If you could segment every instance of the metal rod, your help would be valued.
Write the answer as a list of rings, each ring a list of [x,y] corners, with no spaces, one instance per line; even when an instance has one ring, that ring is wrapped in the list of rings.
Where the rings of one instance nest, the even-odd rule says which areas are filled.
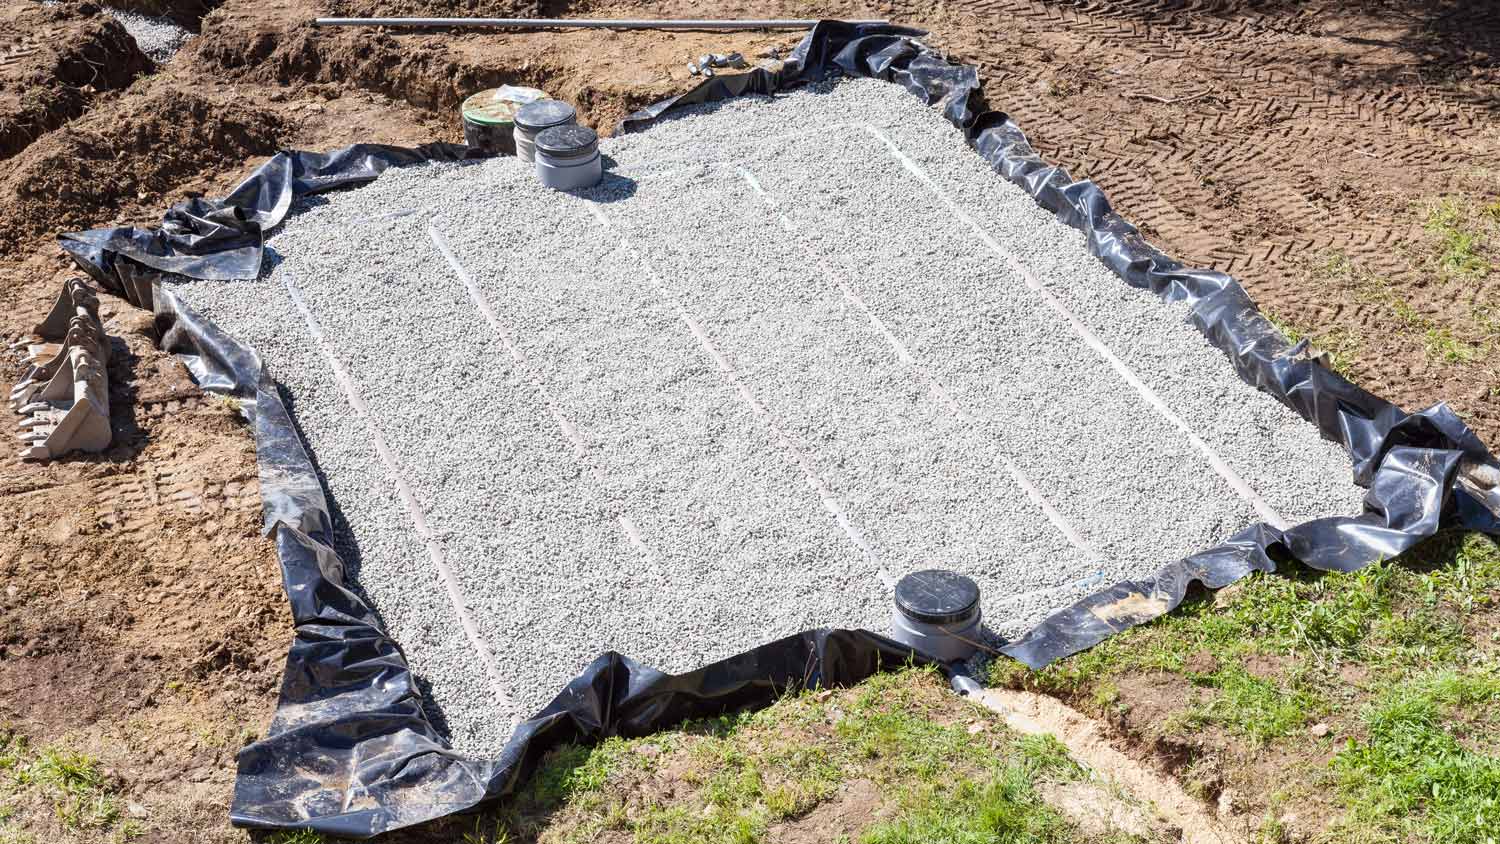
[[[716,20],[671,19],[663,20],[637,19],[547,19],[525,18],[439,18],[398,17],[394,18],[318,18],[313,22],[318,26],[372,26],[429,28],[448,27],[533,28],[582,28],[692,30],[771,29],[810,29],[820,21],[813,19],[772,19]],[[888,24],[884,19],[844,21],[853,24]]]

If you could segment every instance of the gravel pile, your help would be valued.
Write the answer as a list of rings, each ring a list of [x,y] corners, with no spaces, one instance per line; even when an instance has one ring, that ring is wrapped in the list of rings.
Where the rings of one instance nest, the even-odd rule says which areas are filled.
[[[1085,253],[1081,238],[985,168],[941,117],[892,84],[851,81],[794,94],[703,108],[644,133],[600,144],[615,166],[598,189],[571,196],[545,190],[516,159],[406,168],[361,189],[311,201],[269,240],[267,272],[255,281],[184,283],[186,298],[259,352],[296,401],[294,409],[349,527],[342,540],[358,579],[417,670],[461,750],[488,754],[600,651],[614,649],[677,672],[813,625],[887,628],[890,578],[930,565],[959,569],[980,581],[992,630],[1015,636],[1054,610],[1114,580],[1142,576],[1260,519],[1255,505],[1290,522],[1360,510],[1345,455],[1289,410],[1244,384],[1174,308],[1125,286]],[[448,572],[436,567],[398,490],[405,485]],[[370,415],[354,412],[326,354],[337,357]],[[372,444],[377,430],[394,457],[388,466]]]
[[[163,64],[169,61],[186,42],[193,37],[193,33],[166,16],[152,16],[110,7],[103,7],[106,13],[121,23],[136,42],[140,50],[158,64]]]

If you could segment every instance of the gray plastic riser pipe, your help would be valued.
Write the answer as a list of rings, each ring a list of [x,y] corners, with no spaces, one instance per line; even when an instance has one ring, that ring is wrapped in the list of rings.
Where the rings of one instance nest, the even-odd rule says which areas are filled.
[[[620,20],[598,19],[517,19],[495,18],[318,18],[313,22],[318,26],[371,26],[427,28],[450,27],[537,28],[675,29],[717,30],[744,29],[810,29],[820,21],[793,19],[742,20]],[[850,24],[887,24],[888,20],[846,20]]]

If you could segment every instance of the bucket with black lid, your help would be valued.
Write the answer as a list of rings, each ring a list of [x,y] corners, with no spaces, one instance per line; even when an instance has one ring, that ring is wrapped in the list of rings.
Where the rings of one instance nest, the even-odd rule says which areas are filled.
[[[976,652],[979,642],[981,617],[979,589],[973,580],[956,572],[933,569],[906,574],[895,587],[892,638],[921,653],[945,662],[967,660]]]
[[[576,123],[576,111],[573,106],[559,100],[547,99],[530,103],[523,106],[516,112],[514,120],[514,137],[517,157],[528,163],[534,163],[535,143],[536,135],[551,127]]]
[[[602,177],[602,163],[598,149],[598,137],[594,131],[584,126],[570,124],[548,128],[537,134],[535,140],[535,169],[540,180],[549,187],[559,190],[568,190],[591,187],[597,184]]]

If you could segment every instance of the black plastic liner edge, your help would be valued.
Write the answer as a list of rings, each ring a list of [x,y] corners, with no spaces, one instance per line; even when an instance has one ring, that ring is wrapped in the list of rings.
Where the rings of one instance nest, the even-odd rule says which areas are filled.
[[[951,63],[904,32],[863,30],[847,23],[825,22],[798,48],[801,55],[820,58],[792,68],[797,84],[834,72],[895,82],[939,109],[995,171],[1028,192],[1042,206],[1085,235],[1089,251],[1126,282],[1168,300],[1189,302],[1194,324],[1214,346],[1229,356],[1241,378],[1267,392],[1317,425],[1322,435],[1341,444],[1351,457],[1355,481],[1369,489],[1359,516],[1319,519],[1281,530],[1265,524],[1252,525],[1219,545],[1166,566],[1147,580],[1120,582],[1052,615],[1002,651],[1036,669],[1177,607],[1196,584],[1218,589],[1254,571],[1274,571],[1277,556],[1289,556],[1317,570],[1350,571],[1397,555],[1447,525],[1500,534],[1500,469],[1477,437],[1444,403],[1410,414],[1347,381],[1308,355],[1307,343],[1292,344],[1262,316],[1240,285],[1225,273],[1186,267],[1153,247],[1113,209],[1102,191],[1090,181],[1072,181],[1064,169],[1048,164],[1031,147],[1019,127],[1003,113],[974,111],[981,98],[977,69]],[[778,91],[764,70],[704,85],[625,117],[618,130],[635,131],[683,107],[737,94]]]
[[[667,675],[612,652],[599,657],[540,713],[519,727],[497,759],[473,761],[454,754],[428,722],[404,657],[360,597],[347,587],[342,563],[332,548],[331,521],[321,485],[278,393],[254,353],[202,318],[159,283],[164,272],[216,279],[253,276],[259,269],[263,232],[282,220],[295,196],[367,182],[388,166],[468,157],[465,147],[437,143],[415,149],[359,144],[326,155],[280,153],[221,201],[193,200],[172,208],[159,231],[119,228],[65,235],[61,244],[96,281],[133,302],[154,308],[163,348],[180,356],[203,386],[239,398],[255,429],[267,530],[273,532],[296,627],[276,713],[265,738],[241,750],[231,818],[238,825],[272,828],[308,827],[335,835],[368,836],[464,810],[508,793],[528,776],[546,750],[560,742],[649,733],[690,717],[768,702],[789,687],[848,684],[913,657],[904,647],[867,631],[817,630],[791,636],[683,675]],[[1211,342],[1231,356],[1242,376],[1296,409],[1349,451],[1357,480],[1371,488],[1360,517],[1318,520],[1283,532],[1258,524],[1219,546],[1168,566],[1147,581],[1119,583],[1059,613],[1004,650],[1035,668],[1176,607],[1194,583],[1220,587],[1254,570],[1274,570],[1273,556],[1284,553],[1321,569],[1348,570],[1394,555],[1449,523],[1499,533],[1500,494],[1482,478],[1495,465],[1478,440],[1443,404],[1411,415],[1350,384],[1289,344],[1260,316],[1238,285],[1224,274],[1185,268],[1147,244],[1090,182],[1075,182],[1036,155],[1017,126],[1001,113],[974,114],[979,76],[916,42],[917,30],[823,22],[807,35],[782,70],[714,77],[688,93],[627,116],[620,129],[635,131],[683,106],[751,93],[771,94],[835,72],[888,79],[937,105],[993,167],[1088,237],[1089,248],[1127,282],[1193,305],[1194,320]]]

